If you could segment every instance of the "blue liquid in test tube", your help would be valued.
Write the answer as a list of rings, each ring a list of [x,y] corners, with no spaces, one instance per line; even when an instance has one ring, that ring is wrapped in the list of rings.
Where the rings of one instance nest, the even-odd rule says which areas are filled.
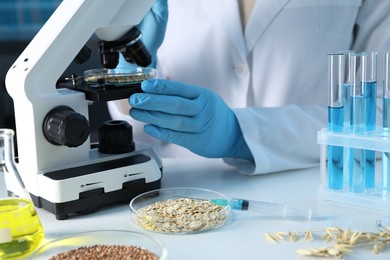
[[[348,132],[350,131],[351,123],[350,119],[351,115],[351,99],[350,95],[351,91],[351,84],[344,84],[339,88],[341,88],[340,92],[342,97],[342,102],[344,110],[344,119],[343,130],[344,132]]]
[[[364,177],[366,165],[366,156],[365,150],[353,148],[350,148],[350,163],[349,167],[350,173],[349,183],[350,191],[355,192],[363,192],[365,187],[364,181]],[[351,96],[351,124],[353,132],[359,134],[364,134],[366,127],[366,108],[367,100],[365,96]]]
[[[334,146],[328,145],[328,187],[332,189],[339,189],[343,188],[343,166],[344,162],[343,158],[344,148],[340,146]],[[328,107],[328,130],[335,132],[342,132],[343,128],[344,120],[344,107]]]
[[[385,53],[384,58],[384,74],[383,97],[383,129],[384,133],[388,138],[390,135],[390,53]],[[382,187],[384,194],[389,194],[390,190],[390,152],[384,152],[382,156]]]
[[[367,130],[375,130],[376,128],[376,96],[377,96],[376,92],[377,86],[377,82],[375,81],[371,81],[364,84],[366,96],[367,98]]]
[[[364,86],[367,99],[366,109],[367,109],[366,115],[367,117],[366,124],[367,122],[366,128],[368,131],[376,129],[376,112],[377,82],[375,81],[368,81]],[[375,187],[375,151],[371,150],[366,150],[365,153],[366,164],[365,173],[365,188],[371,188]]]
[[[382,170],[382,185],[383,189],[386,193],[390,192],[390,152],[384,152],[382,156],[382,165],[383,163]],[[383,96],[383,131],[384,131],[386,135],[390,136],[390,97]]]

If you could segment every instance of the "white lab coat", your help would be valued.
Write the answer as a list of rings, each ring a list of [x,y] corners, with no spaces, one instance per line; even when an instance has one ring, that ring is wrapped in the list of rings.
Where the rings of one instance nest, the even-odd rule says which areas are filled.
[[[237,0],[169,0],[169,19],[165,40],[158,53],[158,65],[161,77],[207,87],[218,93],[235,112],[246,141],[255,159],[254,164],[244,160],[225,159],[226,162],[233,165],[245,174],[255,174],[318,166],[320,148],[316,140],[317,133],[320,129],[327,126],[327,53],[342,50],[368,51],[373,50],[382,52],[390,50],[390,0],[257,0],[243,34]],[[129,105],[126,101],[109,103],[110,114],[117,119],[127,119],[134,127],[136,139],[154,143],[162,156],[182,156],[190,154],[177,146],[159,143],[142,133],[142,126],[128,116]]]

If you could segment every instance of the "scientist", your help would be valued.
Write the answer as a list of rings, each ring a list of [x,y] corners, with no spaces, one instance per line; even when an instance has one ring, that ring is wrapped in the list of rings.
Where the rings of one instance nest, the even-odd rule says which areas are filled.
[[[189,151],[198,155],[213,158],[220,158],[247,174],[257,174],[316,166],[319,162],[319,146],[316,139],[317,132],[327,124],[327,53],[342,50],[368,51],[373,50],[381,52],[390,49],[390,1],[385,0],[187,0],[158,0],[140,26],[147,46],[156,55],[159,79],[142,82],[143,93],[135,94],[128,99],[109,103],[109,110],[113,118],[128,120],[133,126],[136,141],[152,142],[163,157],[188,155]]]

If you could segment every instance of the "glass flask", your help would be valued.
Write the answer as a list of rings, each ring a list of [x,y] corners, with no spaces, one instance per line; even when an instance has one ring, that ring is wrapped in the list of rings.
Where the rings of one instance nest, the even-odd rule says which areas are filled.
[[[14,150],[14,131],[11,129],[0,129],[0,259],[19,257],[26,255],[36,249],[41,243],[44,237],[44,232],[41,223],[31,199],[18,172],[15,161]],[[7,191],[12,187],[12,191]]]

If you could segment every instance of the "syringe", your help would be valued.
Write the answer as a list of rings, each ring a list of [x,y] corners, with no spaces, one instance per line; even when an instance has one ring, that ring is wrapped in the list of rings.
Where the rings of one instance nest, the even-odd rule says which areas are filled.
[[[210,202],[214,203],[221,206],[225,206],[229,205],[233,210],[249,211],[250,212],[259,213],[272,216],[279,216],[283,218],[298,220],[306,220],[311,221],[312,212],[311,208],[307,210],[290,207],[284,204],[280,204],[260,201],[256,201],[244,199],[236,198],[232,198],[231,200],[219,199],[211,199]]]

